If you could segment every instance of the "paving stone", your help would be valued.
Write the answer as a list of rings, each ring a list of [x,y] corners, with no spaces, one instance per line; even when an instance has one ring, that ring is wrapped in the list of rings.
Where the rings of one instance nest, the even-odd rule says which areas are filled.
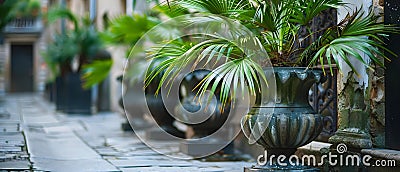
[[[94,150],[89,147],[76,136],[72,133],[54,134],[38,133],[30,132],[26,132],[27,140],[27,145],[32,157],[36,157],[56,159],[70,160],[87,159],[91,159],[89,158],[95,159],[100,157]]]
[[[10,121],[4,122],[5,121],[1,122],[0,123],[0,133],[3,132],[19,132],[20,130],[20,122],[16,121]]]
[[[202,167],[207,166],[219,166],[223,167],[224,166],[229,167],[242,166],[246,166],[253,165],[256,163],[254,162],[250,162],[236,161],[232,161],[228,162],[230,161],[220,162],[207,162],[199,161],[195,161],[193,162],[197,165],[196,166]]]
[[[69,128],[74,131],[78,132],[82,132],[87,131],[85,124],[78,120],[79,121],[60,121],[64,124],[62,125],[65,126]]]
[[[175,172],[179,171],[190,172],[201,172],[201,170],[197,168],[193,167],[135,167],[133,168],[121,168],[119,169],[123,172]]]
[[[43,128],[45,133],[51,134],[53,133],[57,134],[55,133],[65,133],[72,132],[71,128],[64,126],[54,126],[50,127],[45,127]]]
[[[163,141],[173,140],[177,139],[173,136],[163,131],[159,131],[161,130],[157,128],[153,128],[151,129],[146,131],[146,137],[144,138],[151,140],[160,140],[158,141],[162,140]]]
[[[98,152],[100,155],[105,156],[117,156],[122,155],[122,153],[115,150],[109,147],[105,147],[101,148],[97,148],[95,149],[97,153]]]
[[[126,152],[125,151],[126,155],[131,156],[142,156],[157,155],[161,155],[161,154],[156,152],[152,150],[139,150],[135,151],[132,151]]]
[[[93,136],[89,134],[85,134],[77,133],[80,138],[89,146],[92,148],[100,148],[105,146],[106,145],[105,138],[102,136]]]
[[[139,144],[137,145],[143,145],[141,141],[136,137],[131,135],[126,135],[128,136],[112,137],[107,137],[106,140],[107,145],[118,146],[123,146]]]
[[[4,147],[15,146],[23,146],[26,144],[22,141],[14,140],[0,140],[0,147]]]
[[[223,167],[208,167],[204,168],[199,168],[199,171],[206,172],[243,172],[243,168],[239,170],[240,169],[221,168]]]
[[[67,172],[82,171],[120,171],[112,165],[102,159],[88,159],[66,160],[59,160],[44,158],[39,158],[36,157],[32,158],[34,162],[33,166],[34,170],[47,171]]]
[[[116,157],[117,159],[124,160],[175,160],[171,158],[166,156],[154,155],[150,155],[148,156],[122,156]]]
[[[140,167],[153,166],[157,166],[162,167],[160,166],[173,167],[187,167],[194,166],[190,163],[185,161],[173,160],[158,160],[156,161],[152,160],[109,160],[109,162],[118,167]]]
[[[145,131],[125,132],[121,130],[121,123],[125,122],[125,118],[115,113],[102,113],[94,115],[67,115],[54,112],[54,106],[43,101],[40,97],[28,95],[7,98],[7,107],[14,109],[9,110],[11,119],[20,116],[16,109],[22,108],[21,112],[24,120],[22,124],[22,128],[27,138],[26,143],[31,156],[25,153],[17,154],[0,154],[0,160],[4,159],[21,158],[30,159],[34,171],[136,171],[203,171],[208,171],[212,172],[221,171],[243,171],[243,167],[250,166],[255,163],[239,162],[229,162],[225,163],[215,162],[203,162],[196,160],[184,160],[176,159],[157,153],[141,142],[139,138],[136,134],[145,139]],[[190,157],[179,152],[179,143],[168,141],[158,141],[146,140],[154,147],[163,152],[168,153],[168,155]],[[0,145],[8,146],[7,142],[2,142],[1,131],[0,133]],[[18,138],[15,143],[25,143],[23,142],[17,142]]]
[[[0,132],[0,142],[10,141],[21,142],[23,143],[24,141],[25,140],[23,135],[22,132]]]
[[[3,120],[7,120],[11,118],[11,114],[7,111],[3,109],[0,109],[0,119]]]
[[[0,152],[18,152],[22,151],[22,148],[21,147],[11,146],[4,146],[6,147],[0,146]]]
[[[20,171],[21,170],[28,170],[30,169],[30,165],[31,165],[29,161],[30,160],[14,160],[12,161],[0,162],[0,170],[8,170],[12,171],[16,170]]]
[[[148,146],[142,143],[138,144],[125,145],[127,146],[125,147],[132,151],[141,150],[146,150],[150,149]],[[118,146],[114,146],[112,147],[119,148],[119,146]]]
[[[31,113],[25,113],[27,114],[23,114],[23,119],[24,123],[35,124],[45,124],[52,123],[56,123],[59,121],[54,117],[55,116],[50,114],[40,115],[34,115]]]

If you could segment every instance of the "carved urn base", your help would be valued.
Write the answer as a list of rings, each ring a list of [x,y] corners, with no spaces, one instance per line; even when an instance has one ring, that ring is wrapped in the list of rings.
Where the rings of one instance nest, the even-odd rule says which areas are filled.
[[[305,70],[305,68],[274,68],[274,72],[276,80],[276,92],[274,106],[269,105],[271,104],[254,106],[248,114],[242,119],[242,129],[244,133],[249,139],[250,143],[257,143],[264,147],[268,155],[266,164],[261,166],[254,166],[254,168],[248,168],[244,171],[271,170],[299,170],[312,169],[308,167],[291,165],[287,163],[283,165],[277,162],[277,157],[281,155],[285,156],[285,160],[289,160],[290,156],[294,154],[298,147],[308,144],[318,136],[322,130],[323,123],[322,116],[315,112],[308,102],[308,93],[311,86],[315,83],[319,82],[321,77],[322,71],[318,70]],[[271,158],[272,155],[276,158]]]

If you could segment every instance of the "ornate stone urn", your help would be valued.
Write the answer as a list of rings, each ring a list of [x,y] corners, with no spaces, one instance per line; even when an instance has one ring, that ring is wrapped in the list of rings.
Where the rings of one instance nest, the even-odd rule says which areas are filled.
[[[207,70],[197,70],[188,74],[183,80],[180,86],[180,92],[179,96],[182,106],[177,106],[175,110],[177,115],[182,119],[189,119],[191,114],[185,113],[185,111],[191,113],[199,112],[207,115],[204,121],[196,124],[186,124],[193,129],[193,133],[188,137],[193,138],[200,138],[208,136],[216,131],[221,128],[227,119],[230,111],[230,106],[228,105],[223,107],[219,99],[219,90],[213,95],[217,95],[215,101],[207,102],[208,97],[204,96],[201,104],[196,97],[198,90],[196,87],[206,75],[211,72]],[[216,109],[213,112],[212,109]]]
[[[183,138],[185,137],[184,133],[176,128],[173,123],[174,123],[175,119],[168,111],[165,106],[163,102],[162,96],[155,96],[156,91],[160,80],[160,78],[156,78],[147,88],[146,86],[145,92],[146,96],[145,97],[147,106],[152,116],[159,127],[166,132],[176,137]],[[162,140],[168,140],[170,137],[158,132],[158,128],[157,130],[150,130],[146,133],[146,137],[149,139]]]
[[[223,124],[229,125],[229,121],[228,117],[230,112],[230,104],[223,106],[219,100],[220,90],[217,89],[212,100],[208,101],[209,96],[200,97],[196,96],[199,90],[197,86],[210,72],[209,70],[202,69],[200,70],[196,70],[186,75],[180,84],[179,93],[179,98],[181,105],[177,105],[174,109],[178,119],[182,119],[190,122],[182,122],[189,127],[186,132],[186,140],[181,142],[179,147],[181,152],[196,157],[200,157],[204,156],[206,152],[214,152],[213,149],[226,147],[219,152],[225,154],[225,158],[229,154],[233,154],[232,146],[226,146],[229,141],[225,137],[230,133]]]
[[[160,76],[155,77],[149,85],[145,89],[145,101],[147,107],[151,114],[151,115],[158,126],[146,131],[146,138],[153,140],[169,140],[171,139],[170,135],[180,138],[185,138],[185,134],[177,128],[174,124],[175,118],[170,113],[167,109],[163,101],[162,95],[156,95],[159,83],[161,80],[162,74],[158,75]],[[150,63],[148,72],[155,70],[155,66],[163,61],[160,59],[155,59]],[[161,133],[160,129],[164,131],[169,134]]]
[[[322,74],[322,70],[305,70],[305,68],[278,67],[274,69],[276,81],[276,92],[275,105],[259,105],[253,106],[249,113],[242,119],[242,129],[244,133],[249,139],[251,143],[257,143],[264,147],[267,152],[268,157],[266,165],[256,165],[249,168],[245,166],[245,171],[281,170],[303,170],[311,167],[297,165],[291,165],[288,161],[290,156],[294,154],[298,147],[308,144],[317,137],[322,130],[322,116],[316,113],[310,105],[308,101],[308,94],[311,86],[316,83],[320,82]],[[279,155],[286,156],[285,162],[289,165],[282,166],[278,164],[276,160]],[[272,154],[276,157],[270,161]]]

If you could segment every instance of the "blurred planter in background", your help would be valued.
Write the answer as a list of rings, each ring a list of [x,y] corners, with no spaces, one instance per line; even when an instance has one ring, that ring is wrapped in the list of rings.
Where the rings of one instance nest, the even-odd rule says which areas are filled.
[[[109,53],[105,53],[102,46],[102,42],[96,30],[92,27],[93,23],[87,17],[77,18],[71,11],[64,9],[51,9],[47,15],[48,20],[50,23],[62,18],[66,18],[74,24],[73,30],[68,30],[64,33],[57,34],[54,38],[52,43],[48,46],[47,50],[43,54],[45,60],[52,72],[52,79],[55,80],[55,90],[56,96],[55,101],[57,110],[67,113],[78,113],[91,114],[95,112],[97,108],[95,99],[99,93],[95,92],[95,86],[86,86],[93,81],[83,79],[84,77],[89,75],[93,72],[95,72],[90,65],[98,65],[97,61],[108,61],[109,57]]]
[[[73,114],[92,114],[96,111],[96,107],[92,100],[92,89],[86,89],[82,88],[81,74],[77,73],[70,73],[63,76],[57,78],[56,87],[56,109],[66,113]]]

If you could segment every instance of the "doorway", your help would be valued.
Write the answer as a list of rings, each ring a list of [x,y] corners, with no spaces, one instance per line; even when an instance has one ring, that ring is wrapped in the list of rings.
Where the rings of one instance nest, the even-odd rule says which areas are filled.
[[[11,47],[11,76],[10,91],[13,92],[32,92],[33,90],[33,45],[31,44],[12,44]]]

